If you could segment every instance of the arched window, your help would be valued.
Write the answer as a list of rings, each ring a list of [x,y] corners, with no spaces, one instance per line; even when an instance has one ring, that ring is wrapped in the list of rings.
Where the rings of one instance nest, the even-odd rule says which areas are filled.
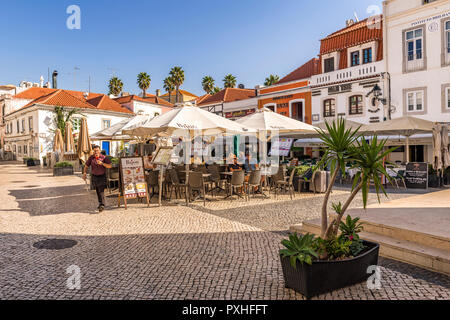
[[[334,117],[335,115],[335,99],[326,99],[328,100],[324,100],[323,109],[323,116],[326,117]]]
[[[362,95],[355,95],[350,97],[349,98],[349,114],[352,115],[359,114],[363,114],[363,103],[362,105],[363,99]]]

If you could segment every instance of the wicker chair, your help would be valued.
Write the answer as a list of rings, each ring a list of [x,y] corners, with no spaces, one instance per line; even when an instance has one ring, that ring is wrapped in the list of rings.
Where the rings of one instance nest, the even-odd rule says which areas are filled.
[[[155,195],[162,191],[159,190],[159,173],[158,171],[150,171],[147,179],[148,189],[151,190],[150,197],[150,199]],[[159,192],[155,192],[155,188],[157,188]]]
[[[281,191],[283,188],[285,191],[289,191],[290,196],[291,200],[295,197],[293,182],[295,171],[296,170],[292,170],[289,177],[288,181],[284,180],[279,180],[274,182],[276,183],[275,190],[275,195],[277,199],[278,191],[279,190]]]
[[[245,192],[245,184],[244,186],[245,180],[245,172],[242,170],[238,170],[240,171],[233,171],[233,172],[230,183],[229,182],[228,187],[230,191],[230,197],[232,201],[233,199],[233,193],[236,189],[240,189],[239,188]]]
[[[188,188],[189,186],[189,201],[191,201],[191,199],[190,199],[192,191],[197,191],[201,197],[202,194],[203,198],[204,206],[206,206],[206,191],[205,184],[203,178],[203,173],[201,172],[190,172],[189,175]],[[197,196],[197,198],[192,201],[194,201],[198,198]]]
[[[261,188],[261,171],[259,170],[255,170],[250,173],[250,176],[246,186],[247,187],[247,191],[248,197],[250,197],[250,193],[252,193],[254,198],[255,196],[255,189],[256,187]]]
[[[172,195],[174,190],[175,190],[175,196],[181,198],[182,194],[184,193],[186,198],[186,184],[181,182],[178,175],[177,171],[175,169],[172,169],[168,170],[168,175],[170,178],[170,183],[171,181],[170,188],[170,199],[172,199]]]

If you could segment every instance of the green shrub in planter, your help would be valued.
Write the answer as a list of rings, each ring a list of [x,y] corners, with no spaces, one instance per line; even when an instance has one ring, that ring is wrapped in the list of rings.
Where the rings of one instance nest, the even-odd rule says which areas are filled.
[[[56,176],[73,175],[74,171],[73,170],[73,165],[69,162],[67,162],[63,161],[65,162],[60,162],[56,163],[53,169],[53,175]]]
[[[40,165],[40,160],[36,158],[30,157],[28,157],[26,162],[27,166],[36,166]]]
[[[58,168],[61,167],[73,167],[73,164],[69,162],[64,161],[62,162],[58,162],[53,166]]]

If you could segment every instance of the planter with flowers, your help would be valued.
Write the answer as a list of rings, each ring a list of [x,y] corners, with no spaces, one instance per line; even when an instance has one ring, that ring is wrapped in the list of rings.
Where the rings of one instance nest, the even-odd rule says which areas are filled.
[[[380,176],[384,175],[390,180],[383,164],[383,159],[396,148],[385,150],[386,140],[379,140],[375,135],[370,143],[358,133],[358,129],[345,129],[345,119],[339,119],[331,124],[327,124],[327,132],[319,131],[324,148],[324,155],[316,168],[331,167],[331,178],[325,194],[322,206],[321,233],[320,238],[310,234],[301,235],[291,234],[288,239],[282,240],[282,244],[285,248],[280,250],[280,256],[286,288],[291,288],[305,295],[307,298],[364,281],[369,277],[368,267],[378,263],[379,244],[360,239],[359,234],[363,229],[358,217],[353,219],[349,216],[342,222],[344,214],[357,194],[361,191],[364,207],[366,207],[370,184],[374,185],[379,200],[381,191],[386,195]],[[328,224],[328,200],[340,169],[351,163],[358,171],[354,178],[351,192],[345,203],[333,203],[332,207],[335,212],[334,219]]]

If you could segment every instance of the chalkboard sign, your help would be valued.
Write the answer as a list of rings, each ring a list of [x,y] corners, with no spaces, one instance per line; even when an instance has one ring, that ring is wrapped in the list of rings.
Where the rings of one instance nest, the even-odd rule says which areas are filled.
[[[428,164],[420,162],[411,162],[406,165],[405,180],[407,188],[427,189],[428,185]]]

